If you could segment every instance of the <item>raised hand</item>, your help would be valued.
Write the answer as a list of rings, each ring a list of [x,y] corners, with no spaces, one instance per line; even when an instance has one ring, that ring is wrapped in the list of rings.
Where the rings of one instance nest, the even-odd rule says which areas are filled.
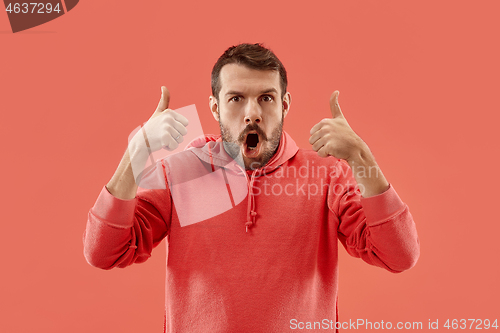
[[[356,155],[362,149],[366,146],[359,136],[350,127],[341,110],[338,101],[339,91],[334,91],[330,98],[330,107],[332,118],[325,118],[315,125],[310,131],[311,135],[309,141],[314,151],[318,152],[318,155],[322,157],[333,156],[339,159],[343,159],[348,161]]]
[[[152,152],[156,151],[162,148],[169,150],[174,150],[178,147],[179,143],[183,142],[183,138],[187,133],[186,126],[188,126],[188,120],[182,115],[168,108],[170,99],[170,93],[166,87],[162,86],[161,89],[162,93],[161,98],[157,107],[153,114],[143,127],[144,132],[141,131],[137,133],[133,140],[145,140],[144,133],[145,132],[148,144]]]
[[[188,125],[188,120],[183,116],[169,109],[168,108],[170,97],[170,93],[166,87],[161,87],[162,95],[159,103],[153,114],[149,119],[137,132],[129,142],[127,149],[120,163],[113,176],[106,186],[109,192],[116,197],[125,200],[133,199],[136,195],[148,158],[151,158],[151,166],[155,163],[151,153],[160,149],[163,147],[170,150],[177,149],[179,142],[183,142],[183,136],[187,134],[186,126]],[[155,184],[152,186],[159,186],[159,184]]]

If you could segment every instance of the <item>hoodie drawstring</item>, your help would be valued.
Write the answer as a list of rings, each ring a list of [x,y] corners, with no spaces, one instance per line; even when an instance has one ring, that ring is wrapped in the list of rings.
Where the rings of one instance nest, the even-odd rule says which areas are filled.
[[[207,144],[209,156],[212,170],[212,172],[215,172],[214,163],[211,149],[210,144],[210,143]]]
[[[252,174],[252,175],[249,182],[248,196],[247,213],[247,220],[245,224],[246,228],[246,232],[248,232],[248,229],[254,225],[255,223],[256,216],[257,214],[255,210],[255,197],[253,191],[253,187],[255,179],[255,175],[258,170],[255,170]],[[246,172],[245,173],[248,181],[248,176]]]
[[[278,148],[275,154],[262,170],[254,170],[250,177],[246,170],[237,163],[233,163],[246,177],[248,188],[247,215],[245,223],[246,233],[255,223],[257,214],[256,209],[255,195],[253,189],[257,172],[268,173],[274,170],[297,153],[298,148],[294,142],[289,137],[287,133],[283,131]],[[215,167],[218,166],[222,168],[222,171],[232,206],[236,206],[231,190],[226,172],[226,170],[235,170],[231,168],[224,167],[228,161],[234,161],[227,158],[224,151],[222,139],[220,135],[204,135],[203,137],[199,137],[189,143],[184,150],[192,149],[193,152],[200,160],[211,163],[212,172],[215,172]],[[222,158],[217,158],[217,164],[214,163],[214,158],[220,153]],[[291,143],[287,144],[288,139]],[[206,151],[204,148],[206,145]]]

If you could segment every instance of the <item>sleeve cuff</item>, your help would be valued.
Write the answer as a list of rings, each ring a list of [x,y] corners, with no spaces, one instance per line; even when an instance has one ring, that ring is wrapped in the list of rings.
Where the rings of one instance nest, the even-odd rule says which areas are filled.
[[[380,194],[370,197],[366,198],[361,198],[361,204],[365,213],[367,224],[371,226],[379,224],[384,222],[393,216],[405,209],[406,205],[402,201],[390,183],[389,188],[384,192]]]
[[[101,220],[102,220],[109,225],[121,228],[127,228],[132,227],[137,199],[136,198],[128,200],[119,199],[112,195],[104,185],[92,209],[92,213]]]

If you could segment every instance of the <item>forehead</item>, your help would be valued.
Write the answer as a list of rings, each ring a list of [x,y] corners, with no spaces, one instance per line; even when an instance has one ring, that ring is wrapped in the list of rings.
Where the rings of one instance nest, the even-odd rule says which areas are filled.
[[[228,91],[255,92],[268,90],[273,88],[280,92],[280,76],[278,71],[270,70],[258,70],[249,68],[243,65],[232,63],[223,66],[220,73],[221,94]]]

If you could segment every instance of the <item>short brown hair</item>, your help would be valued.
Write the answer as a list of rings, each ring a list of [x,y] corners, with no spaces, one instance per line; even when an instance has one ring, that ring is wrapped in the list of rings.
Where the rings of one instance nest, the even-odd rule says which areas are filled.
[[[212,70],[211,79],[212,95],[218,99],[218,96],[221,89],[221,86],[219,78],[221,69],[224,65],[234,63],[242,65],[252,69],[261,70],[269,70],[278,71],[280,76],[281,98],[285,95],[287,87],[287,76],[286,71],[282,63],[270,49],[266,48],[261,43],[251,44],[244,43],[229,48],[219,57]]]

